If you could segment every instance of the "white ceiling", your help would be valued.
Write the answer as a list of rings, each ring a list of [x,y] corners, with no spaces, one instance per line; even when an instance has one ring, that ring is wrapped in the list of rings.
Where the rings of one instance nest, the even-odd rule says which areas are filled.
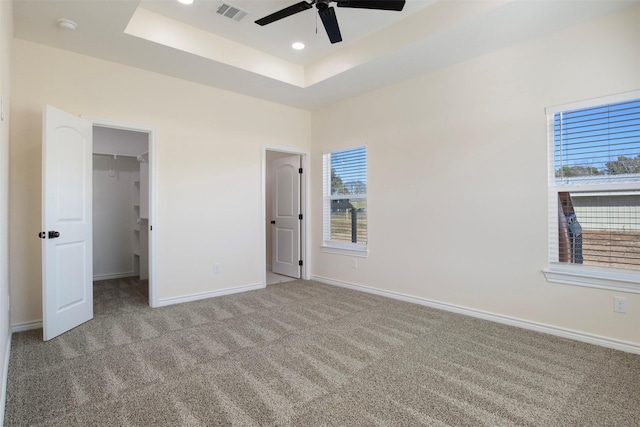
[[[195,0],[192,5],[186,6],[174,0],[142,0],[139,6],[184,23],[252,47],[275,56],[300,65],[308,64],[332,53],[350,42],[356,41],[392,24],[429,5],[433,1],[417,0],[408,0],[402,12],[344,8],[337,7],[333,4],[344,41],[340,44],[331,45],[315,8],[304,11],[263,27],[255,24],[256,20],[300,1],[301,0],[224,0],[224,3],[235,6],[250,13],[238,23],[215,13],[222,0]],[[294,41],[303,42],[307,47],[302,51],[296,51],[290,47]]]
[[[402,12],[339,8],[333,2],[344,42],[331,45],[319,18],[316,34],[316,8],[310,9],[263,27],[256,25],[255,20],[297,2],[297,0],[231,0],[227,2],[251,13],[238,23],[215,14],[221,0],[196,0],[189,6],[170,0],[14,0],[14,32],[16,37],[292,106],[312,110],[387,85],[607,14],[640,4],[639,0],[408,0]],[[71,19],[79,25],[75,32],[62,30],[56,25],[59,18]],[[303,41],[307,47],[301,52],[290,48],[293,41]]]

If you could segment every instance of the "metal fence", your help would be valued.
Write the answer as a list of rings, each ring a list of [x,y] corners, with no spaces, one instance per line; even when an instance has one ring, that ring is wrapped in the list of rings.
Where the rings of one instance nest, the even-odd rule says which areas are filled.
[[[367,244],[367,215],[366,210],[352,208],[344,210],[332,210],[331,215],[331,240],[341,242],[356,243]]]

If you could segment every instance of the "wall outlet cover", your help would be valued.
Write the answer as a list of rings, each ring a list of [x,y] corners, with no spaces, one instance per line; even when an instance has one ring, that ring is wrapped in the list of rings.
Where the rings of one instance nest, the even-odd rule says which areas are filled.
[[[614,296],[614,312],[622,313],[626,313],[627,311],[627,298],[625,297],[618,296]]]

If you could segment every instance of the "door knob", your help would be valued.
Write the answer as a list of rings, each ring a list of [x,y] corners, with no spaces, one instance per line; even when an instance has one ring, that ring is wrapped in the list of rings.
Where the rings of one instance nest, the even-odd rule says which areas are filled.
[[[276,224],[276,221],[275,220],[271,220],[270,223],[272,224]]]
[[[49,231],[48,234],[48,236],[50,239],[57,238],[61,235],[60,234],[58,231]]]
[[[45,239],[46,237],[46,232],[42,231],[43,232],[39,232],[38,237],[42,239]]]

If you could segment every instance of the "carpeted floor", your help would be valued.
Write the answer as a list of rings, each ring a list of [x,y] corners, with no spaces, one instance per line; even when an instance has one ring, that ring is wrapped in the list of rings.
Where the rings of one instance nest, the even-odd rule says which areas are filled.
[[[314,282],[297,281],[273,285],[266,289],[156,309],[146,306],[145,285],[130,279],[96,283],[95,319],[47,343],[41,341],[41,330],[13,334],[4,425],[117,426],[321,426],[640,426],[640,356],[634,355]]]

